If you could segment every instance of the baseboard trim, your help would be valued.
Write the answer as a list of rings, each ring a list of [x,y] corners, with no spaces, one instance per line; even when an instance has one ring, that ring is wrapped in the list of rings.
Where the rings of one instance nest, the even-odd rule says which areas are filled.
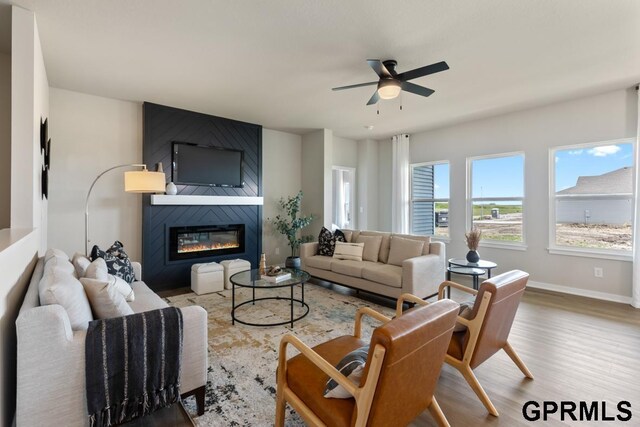
[[[601,300],[629,304],[633,303],[631,297],[596,291],[586,290],[578,288],[540,282],[529,280],[527,286],[531,288],[546,290],[567,294],[591,298]]]

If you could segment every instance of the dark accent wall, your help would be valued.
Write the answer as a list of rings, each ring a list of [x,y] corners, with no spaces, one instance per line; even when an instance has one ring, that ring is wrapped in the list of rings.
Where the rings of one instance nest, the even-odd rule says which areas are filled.
[[[143,280],[155,291],[190,286],[190,266],[197,262],[206,262],[240,258],[248,260],[256,269],[262,248],[262,206],[177,206],[151,205],[149,194],[143,197],[143,229],[142,252]],[[171,158],[172,142],[177,141],[244,150],[243,172],[245,184],[243,188],[230,188],[184,185],[178,185],[178,195],[262,196],[262,126],[145,102],[143,106],[143,162],[154,170],[157,163],[162,162],[168,182],[171,178]],[[245,253],[239,254],[216,256],[194,260],[169,261],[169,226],[238,224],[245,223]]]

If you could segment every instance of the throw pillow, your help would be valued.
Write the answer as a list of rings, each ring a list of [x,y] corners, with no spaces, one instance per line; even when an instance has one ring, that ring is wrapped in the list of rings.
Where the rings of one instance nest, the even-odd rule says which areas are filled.
[[[356,384],[359,384],[363,374],[367,359],[369,350],[369,345],[357,349],[349,353],[336,365],[336,369],[350,380]],[[324,392],[324,398],[335,398],[344,399],[350,398],[354,397],[350,394],[334,380],[330,378],[327,382]]]
[[[115,241],[111,247],[105,251],[102,251],[97,245],[93,247],[91,254],[91,260],[93,261],[99,257],[104,259],[107,265],[109,274],[112,274],[123,279],[130,284],[135,280],[134,270],[128,256],[124,250],[121,242]]]
[[[56,257],[60,257],[67,260],[70,258],[62,250],[53,248],[49,248],[45,253],[44,257],[45,263],[49,261],[51,258]]]
[[[130,285],[121,278],[108,273],[108,269],[105,260],[102,258],[97,258],[95,261],[91,262],[89,266],[86,270],[85,277],[89,279],[93,279],[109,283],[114,286],[117,291],[125,297],[126,301],[130,302],[134,301],[135,297],[134,292]]]
[[[80,278],[84,277],[86,273],[86,270],[92,262],[84,255],[79,253],[75,253],[72,259],[72,263],[76,271],[77,277]]]
[[[460,306],[458,316],[468,320],[471,316],[475,302],[475,299],[473,299],[468,301],[460,303]],[[461,332],[466,330],[467,326],[460,323],[456,322],[454,329],[454,332]]]
[[[318,237],[319,246],[318,255],[329,256],[333,256],[336,242],[346,242],[346,239],[343,233],[339,230],[333,233],[323,226]]]
[[[360,235],[357,239],[356,243],[364,243],[363,260],[368,261],[377,262],[382,241],[382,236],[366,236]]]
[[[102,319],[119,317],[135,314],[125,300],[124,296],[118,292],[114,285],[108,282],[86,278],[80,280],[90,302],[93,313],[97,319]]]
[[[402,262],[407,259],[421,256],[424,245],[423,241],[401,238],[393,235],[391,238],[388,264],[402,266]]]
[[[59,267],[54,267],[45,272],[39,283],[39,296],[41,305],[48,305],[57,304],[63,307],[67,313],[72,330],[87,330],[89,322],[93,320],[93,318],[90,305],[84,290],[80,282],[69,272]]]
[[[362,261],[362,257],[364,249],[364,243],[356,243],[336,242],[335,246],[335,250],[333,254],[333,258],[347,260]]]
[[[75,269],[73,265],[67,257],[57,256],[52,256],[45,262],[44,266],[43,275],[50,271],[54,269],[58,269],[63,271],[68,274],[72,275],[77,278]]]

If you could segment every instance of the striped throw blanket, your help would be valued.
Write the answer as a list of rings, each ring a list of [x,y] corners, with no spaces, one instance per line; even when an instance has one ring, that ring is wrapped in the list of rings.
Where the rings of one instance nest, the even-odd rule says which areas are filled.
[[[90,426],[112,426],[145,415],[180,400],[180,375],[183,335],[183,323],[181,310],[172,307],[116,318],[97,320],[90,322],[86,338],[86,392]]]

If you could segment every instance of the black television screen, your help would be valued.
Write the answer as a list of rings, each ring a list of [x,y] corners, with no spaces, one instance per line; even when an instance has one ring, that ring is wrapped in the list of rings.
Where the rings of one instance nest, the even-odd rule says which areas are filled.
[[[172,178],[174,183],[179,184],[227,187],[243,187],[243,151],[209,146],[202,146],[194,144],[173,142],[172,159]]]

